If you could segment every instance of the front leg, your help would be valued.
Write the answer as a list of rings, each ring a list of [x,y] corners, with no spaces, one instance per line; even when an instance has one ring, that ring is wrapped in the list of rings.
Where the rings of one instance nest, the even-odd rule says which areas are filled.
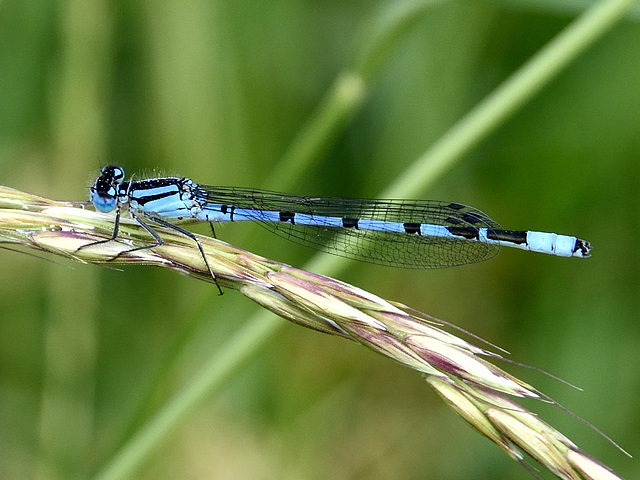
[[[74,253],[82,249],[96,245],[110,242],[116,240],[118,236],[121,211],[119,205],[116,210],[116,214],[114,222],[114,228],[111,237],[107,239],[102,240],[89,243],[78,247]]]
[[[206,257],[203,247],[195,234],[187,230],[176,225],[156,217],[148,217],[148,219],[162,226],[175,230],[193,240],[196,244],[200,252],[206,266],[219,291],[220,295],[223,293],[215,275],[212,270]],[[136,217],[134,217],[158,242],[158,244],[146,248],[158,246],[163,244],[162,239],[146,224]],[[210,222],[212,229],[214,225]],[[145,247],[140,247],[136,249],[144,248]]]

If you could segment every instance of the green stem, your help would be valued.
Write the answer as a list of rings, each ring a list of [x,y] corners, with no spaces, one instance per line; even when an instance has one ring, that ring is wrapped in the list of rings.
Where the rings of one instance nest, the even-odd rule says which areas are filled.
[[[584,13],[552,40],[448,131],[420,157],[394,182],[381,194],[382,198],[410,197],[419,196],[420,192],[453,166],[468,151],[486,137],[549,83],[566,67],[583,52],[610,29],[636,4],[638,0],[610,0],[598,3]]]

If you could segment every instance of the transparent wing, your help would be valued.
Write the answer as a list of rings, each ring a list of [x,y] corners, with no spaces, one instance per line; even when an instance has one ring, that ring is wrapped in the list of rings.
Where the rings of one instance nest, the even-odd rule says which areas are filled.
[[[385,230],[372,230],[338,227],[325,223],[322,217],[375,220],[399,223],[427,224],[473,230],[479,228],[502,230],[499,224],[477,209],[457,203],[423,200],[382,200],[329,197],[315,197],[233,187],[216,187],[199,185],[194,195],[210,204],[233,206],[237,208],[255,210],[249,216],[269,230],[287,239],[333,254],[376,264],[407,268],[441,268],[478,262],[494,257],[500,251],[498,246],[464,239],[401,233]],[[312,216],[316,225],[306,225],[287,222],[275,222],[261,212],[285,212]]]

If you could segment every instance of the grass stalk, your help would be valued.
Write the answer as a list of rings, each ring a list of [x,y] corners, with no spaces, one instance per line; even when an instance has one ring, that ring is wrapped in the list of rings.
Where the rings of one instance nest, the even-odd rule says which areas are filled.
[[[571,480],[584,479],[619,478],[606,467],[585,453],[558,431],[511,398],[549,399],[530,385],[514,377],[487,360],[501,358],[498,354],[476,346],[442,329],[437,321],[428,321],[428,316],[397,303],[390,302],[349,284],[264,258],[215,239],[198,236],[217,282],[224,288],[236,290],[268,311],[309,328],[351,340],[421,373],[427,381],[462,418],[508,453],[512,458],[531,469],[525,458],[529,455],[559,478]],[[57,202],[0,186],[0,242],[54,254],[84,263],[100,265],[153,265],[179,272],[198,280],[213,281],[196,245],[191,239],[165,228],[156,229],[166,243],[162,246],[128,252],[132,248],[150,244],[150,237],[132,220],[122,219],[119,241],[98,244],[78,250],[80,246],[108,238],[112,227],[113,216],[86,209],[86,204],[78,202]],[[273,332],[271,320],[262,318],[250,335],[238,335],[203,367],[193,381],[166,404],[133,438],[130,442],[96,477],[102,480],[128,477],[156,448],[207,396],[213,386],[218,384],[240,364],[247,350],[253,349]]]

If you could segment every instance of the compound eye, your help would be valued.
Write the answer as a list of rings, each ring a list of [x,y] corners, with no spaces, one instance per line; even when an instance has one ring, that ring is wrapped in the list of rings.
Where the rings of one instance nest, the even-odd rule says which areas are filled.
[[[122,183],[125,177],[125,173],[123,168],[119,167],[115,167],[114,170],[114,182],[118,184]]]
[[[122,167],[115,165],[109,165],[102,168],[101,175],[103,177],[108,177],[111,179],[111,183],[116,184],[120,184],[124,181],[125,175],[124,169]]]
[[[102,195],[92,188],[90,192],[90,200],[94,205],[97,210],[103,213],[107,213],[112,211],[116,205],[116,199],[114,195],[108,194],[102,194]]]

